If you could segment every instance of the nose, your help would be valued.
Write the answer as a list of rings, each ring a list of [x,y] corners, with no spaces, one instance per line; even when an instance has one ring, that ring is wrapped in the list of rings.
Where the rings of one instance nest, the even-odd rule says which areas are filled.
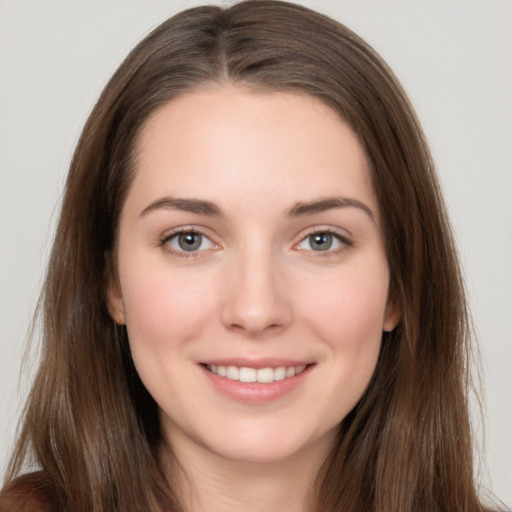
[[[282,266],[278,263],[269,250],[255,251],[248,250],[239,255],[230,265],[225,290],[222,314],[222,321],[226,328],[239,331],[252,338],[256,338],[270,332],[278,332],[287,328],[292,320],[291,298],[284,279]]]

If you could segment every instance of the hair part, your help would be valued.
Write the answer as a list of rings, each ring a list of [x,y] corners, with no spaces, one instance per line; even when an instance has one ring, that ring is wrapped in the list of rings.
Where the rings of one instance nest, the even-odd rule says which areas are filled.
[[[5,482],[13,482],[30,452],[52,485],[56,510],[99,511],[182,510],[170,477],[164,474],[159,455],[162,442],[157,405],[142,384],[132,363],[125,328],[113,322],[105,297],[115,275],[114,253],[120,213],[134,175],[138,139],[149,118],[163,105],[182,94],[197,88],[230,84],[265,93],[284,91],[305,93],[327,104],[351,126],[366,151],[380,210],[390,272],[390,295],[401,310],[401,325],[383,336],[380,358],[370,386],[356,407],[342,422],[338,441],[316,480],[318,511],[476,511],[482,509],[475,491],[467,400],[468,385],[469,325],[462,280],[447,215],[425,138],[404,91],[388,67],[366,43],[344,26],[305,7],[271,0],[248,0],[228,8],[200,7],[183,11],[156,28],[128,56],[106,86],[86,124],[72,160],[42,298],[43,347],[41,363],[26,407],[24,423]]]

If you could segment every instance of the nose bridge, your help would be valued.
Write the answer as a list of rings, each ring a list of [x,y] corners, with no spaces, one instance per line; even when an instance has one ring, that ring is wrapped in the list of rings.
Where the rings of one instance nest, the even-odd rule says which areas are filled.
[[[284,284],[279,257],[268,242],[253,240],[237,250],[231,261],[228,291],[223,307],[223,320],[227,327],[240,329],[253,336],[268,330],[283,328],[291,321],[291,307]]]

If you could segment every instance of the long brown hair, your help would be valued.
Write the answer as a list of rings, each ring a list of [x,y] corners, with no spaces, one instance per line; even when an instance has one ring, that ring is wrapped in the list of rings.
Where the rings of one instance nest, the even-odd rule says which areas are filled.
[[[72,160],[42,298],[41,314],[43,327],[42,359],[26,408],[24,422],[5,483],[13,482],[30,455],[42,471],[42,479],[52,493],[55,509],[93,512],[181,510],[169,476],[164,474],[158,457],[161,435],[156,404],[141,383],[131,361],[126,332],[110,318],[105,298],[108,284],[113,272],[112,255],[120,212],[133,175],[133,156],[142,126],[156,109],[184,92],[204,85],[231,83],[259,91],[300,91],[322,100],[350,124],[367,153],[380,209],[391,276],[391,294],[402,310],[402,322],[392,333],[384,333],[379,362],[370,386],[354,410],[342,421],[338,440],[317,478],[317,507],[319,511],[482,511],[473,480],[472,450],[467,401],[468,385],[469,328],[463,285],[447,215],[424,136],[404,91],[384,62],[367,44],[343,25],[301,6],[269,0],[248,0],[228,8],[200,7],[184,11],[161,24],[130,53],[107,85],[89,117]]]

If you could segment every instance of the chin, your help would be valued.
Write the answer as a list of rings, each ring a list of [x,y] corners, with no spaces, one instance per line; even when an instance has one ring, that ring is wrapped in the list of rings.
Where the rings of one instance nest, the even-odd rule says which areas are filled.
[[[224,459],[235,462],[258,463],[277,463],[297,460],[305,457],[324,458],[330,450],[334,443],[338,429],[337,426],[329,431],[321,433],[297,429],[295,425],[267,425],[263,424],[253,425],[244,428],[232,429],[226,429],[218,435],[198,440],[207,450]]]

